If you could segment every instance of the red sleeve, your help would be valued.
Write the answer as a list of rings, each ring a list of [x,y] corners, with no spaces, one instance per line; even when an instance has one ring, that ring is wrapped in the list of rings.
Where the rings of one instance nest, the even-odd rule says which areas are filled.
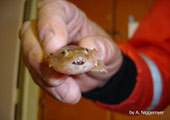
[[[170,0],[156,0],[152,8],[144,17],[140,24],[140,25],[132,39],[128,43],[119,45],[124,54],[130,57],[134,62],[136,66],[137,70],[137,81],[134,89],[130,96],[124,101],[117,105],[109,105],[98,102],[97,103],[102,106],[114,110],[127,113],[130,110],[162,110],[169,105],[170,101],[170,93],[169,95],[170,89]]]

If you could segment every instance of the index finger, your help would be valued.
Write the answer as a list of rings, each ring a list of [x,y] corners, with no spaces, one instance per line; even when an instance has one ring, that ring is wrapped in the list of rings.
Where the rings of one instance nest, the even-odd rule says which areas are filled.
[[[65,16],[65,11],[62,4],[60,0],[51,1],[42,1],[39,3],[38,16],[38,30],[40,41],[40,42],[42,45],[42,46],[47,53],[51,53],[54,52],[64,46],[68,43],[68,36],[66,23]]]

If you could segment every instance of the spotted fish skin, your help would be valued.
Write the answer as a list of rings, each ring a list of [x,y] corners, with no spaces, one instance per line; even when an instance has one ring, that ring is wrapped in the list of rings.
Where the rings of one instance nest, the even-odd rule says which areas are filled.
[[[103,63],[99,58],[98,56],[98,52],[94,49],[93,50],[85,48],[78,46],[73,45],[69,45],[67,46],[66,46],[57,51],[56,52],[49,55],[46,55],[46,57],[44,57],[44,59],[49,65],[49,67],[51,67],[56,71],[64,74],[73,75],[82,73],[91,71],[102,72],[106,72],[105,67]],[[98,64],[99,63],[101,64]]]

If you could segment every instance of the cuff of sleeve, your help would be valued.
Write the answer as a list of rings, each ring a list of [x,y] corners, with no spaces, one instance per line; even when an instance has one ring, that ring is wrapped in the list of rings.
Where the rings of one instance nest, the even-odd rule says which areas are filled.
[[[153,86],[151,74],[147,65],[144,60],[143,60],[139,54],[136,49],[127,44],[119,44],[119,46],[123,53],[127,56],[135,63],[137,70],[137,74],[135,87],[134,89],[128,98],[120,103],[115,105],[105,104],[99,101],[96,102],[98,105],[108,109],[114,110],[119,112],[128,113],[130,109],[131,110],[146,110],[147,108],[150,104],[152,100],[153,90]]]

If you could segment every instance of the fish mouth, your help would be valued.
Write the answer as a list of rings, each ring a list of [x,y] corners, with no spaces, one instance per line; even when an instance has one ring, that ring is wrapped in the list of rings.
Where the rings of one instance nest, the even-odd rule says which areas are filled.
[[[83,65],[86,61],[86,60],[82,58],[77,58],[79,59],[75,59],[72,63],[72,64],[77,65]]]

